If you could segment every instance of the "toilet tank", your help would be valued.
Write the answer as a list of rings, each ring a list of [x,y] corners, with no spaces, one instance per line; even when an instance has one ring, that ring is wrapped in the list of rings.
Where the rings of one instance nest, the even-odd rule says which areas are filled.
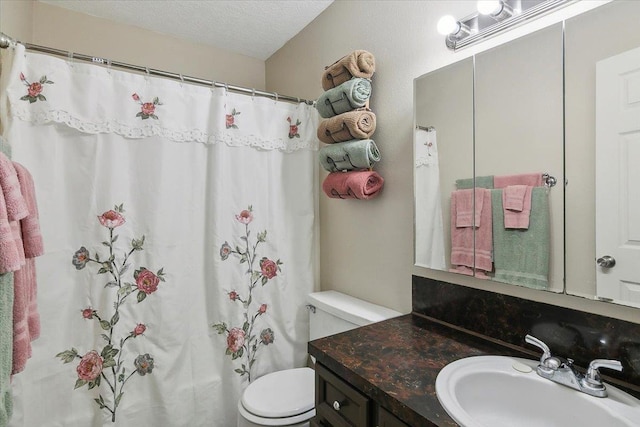
[[[362,326],[399,316],[402,314],[391,309],[364,301],[336,291],[323,291],[310,294],[307,299],[308,303],[311,307],[310,316],[310,340],[313,340],[353,329]]]

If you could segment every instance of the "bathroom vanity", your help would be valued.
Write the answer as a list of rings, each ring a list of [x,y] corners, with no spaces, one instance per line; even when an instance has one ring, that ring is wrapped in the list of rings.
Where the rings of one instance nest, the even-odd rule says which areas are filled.
[[[524,344],[524,335],[532,332],[547,342],[555,354],[575,359],[578,366],[584,367],[595,358],[619,359],[624,367],[623,373],[607,371],[605,381],[638,396],[640,392],[640,347],[636,341],[640,335],[640,325],[605,317],[413,276],[413,313],[310,342],[309,353],[316,358],[316,411],[315,426],[457,426],[438,402],[435,389],[436,376],[445,365],[462,358],[480,355],[504,355],[537,360],[540,356],[539,349]]]
[[[309,346],[309,353],[317,358],[316,371],[316,426],[413,426],[457,426],[439,404],[435,391],[435,380],[440,370],[449,363],[463,357],[488,354],[505,354],[531,358],[535,356],[517,352],[413,314],[407,315],[311,342]]]

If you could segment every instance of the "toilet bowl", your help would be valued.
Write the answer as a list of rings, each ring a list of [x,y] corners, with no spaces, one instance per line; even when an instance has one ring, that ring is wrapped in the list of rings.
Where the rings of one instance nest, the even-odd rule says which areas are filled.
[[[238,403],[238,427],[281,426],[307,427],[311,418],[315,417],[314,396],[314,369],[305,367],[274,372],[259,378],[253,382],[247,387]]]
[[[315,416],[315,373],[313,369],[305,367],[274,372],[263,376],[252,382],[244,391],[238,403],[237,427],[284,426],[295,427],[309,427],[311,419]],[[363,301],[335,291],[324,291],[310,294],[307,299],[310,308],[309,331],[310,341],[401,315],[399,312]]]

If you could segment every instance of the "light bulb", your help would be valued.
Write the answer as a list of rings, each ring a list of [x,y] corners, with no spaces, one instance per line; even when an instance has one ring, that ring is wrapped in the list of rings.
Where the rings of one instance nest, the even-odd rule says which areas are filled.
[[[503,2],[499,0],[481,0],[477,2],[477,9],[480,14],[485,15],[498,15],[502,10],[503,6]]]
[[[460,25],[454,17],[450,15],[446,15],[439,19],[437,26],[437,30],[440,34],[444,35],[448,35],[452,33],[456,33],[460,29]]]

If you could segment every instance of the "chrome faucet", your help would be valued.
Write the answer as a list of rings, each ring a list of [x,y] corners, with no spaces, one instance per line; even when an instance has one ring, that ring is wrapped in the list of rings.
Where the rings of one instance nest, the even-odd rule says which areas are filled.
[[[549,347],[543,342],[535,337],[527,334],[524,341],[537,347],[543,351],[539,364],[536,369],[537,374],[542,377],[593,396],[600,397],[606,397],[607,393],[606,388],[600,377],[599,368],[605,368],[622,371],[622,366],[621,362],[614,360],[596,359],[590,362],[588,369],[585,375],[576,370],[571,359],[552,356]]]

